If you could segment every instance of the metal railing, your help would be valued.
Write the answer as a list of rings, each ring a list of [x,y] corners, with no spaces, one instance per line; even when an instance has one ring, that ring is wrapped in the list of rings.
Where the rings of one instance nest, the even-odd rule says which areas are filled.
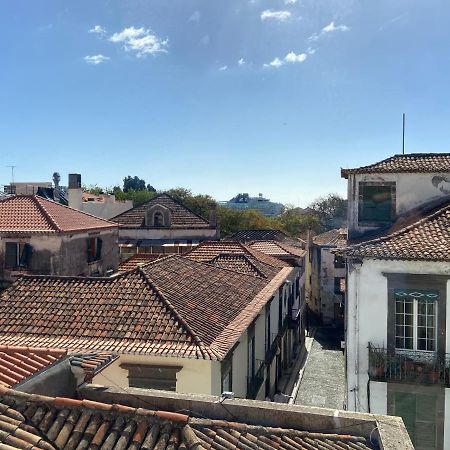
[[[288,325],[290,329],[295,329],[299,326],[301,314],[301,308],[291,308],[289,315],[289,320]]]
[[[264,373],[266,365],[265,366],[265,361],[257,359],[255,360],[256,372],[251,376],[247,376],[247,398],[251,399],[255,399],[261,386],[263,382],[265,377],[265,373]]]
[[[440,384],[449,386],[450,358],[448,354],[440,356],[434,352],[413,351],[405,350],[392,350],[385,348],[376,347],[369,343],[368,351],[369,353],[369,379],[375,381],[385,381],[408,382],[426,384]]]
[[[265,360],[267,364],[270,364],[275,356],[278,348],[280,347],[281,339],[281,335],[276,333],[271,333],[271,342],[266,342],[266,349]],[[266,338],[267,340],[267,335]]]

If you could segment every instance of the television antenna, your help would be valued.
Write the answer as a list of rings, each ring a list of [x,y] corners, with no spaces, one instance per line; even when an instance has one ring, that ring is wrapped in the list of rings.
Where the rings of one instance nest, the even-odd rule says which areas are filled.
[[[11,183],[13,186],[14,182],[14,169],[18,166],[14,165],[7,165],[6,167],[10,168],[11,170]]]

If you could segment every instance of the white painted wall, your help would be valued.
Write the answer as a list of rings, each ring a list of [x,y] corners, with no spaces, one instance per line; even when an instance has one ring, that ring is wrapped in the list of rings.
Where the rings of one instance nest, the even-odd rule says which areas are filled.
[[[387,415],[387,383],[383,382],[379,382],[371,381],[370,384],[370,412],[373,414],[380,414]]]
[[[396,213],[398,216],[404,214],[410,210],[440,198],[450,198],[450,173],[403,173],[401,174],[357,174],[349,175],[348,182],[348,217],[349,221],[348,225],[350,235],[354,232],[359,233],[372,229],[369,227],[359,227],[358,221],[359,182],[396,182]],[[436,186],[432,182],[434,177],[441,177],[445,178],[449,181],[441,183]]]
[[[189,239],[201,239],[203,240],[216,237],[216,229],[212,228],[182,229],[140,229],[125,228],[119,227],[119,240],[132,240],[155,239],[174,239],[178,240]]]
[[[410,261],[387,261],[366,259],[358,270],[349,262],[348,271],[347,317],[346,353],[347,363],[347,409],[353,411],[368,412],[367,392],[368,372],[368,346],[369,342],[379,346],[387,346],[387,304],[388,300],[387,289],[387,279],[381,272],[394,273],[450,275],[450,264],[444,262]],[[448,283],[447,288],[447,316],[450,309],[450,287]],[[371,394],[371,403],[379,405],[382,400]],[[450,350],[450,333],[447,329],[446,346]]]
[[[446,413],[444,419],[444,450],[449,450],[450,448],[450,389],[446,387],[445,392],[445,409]]]

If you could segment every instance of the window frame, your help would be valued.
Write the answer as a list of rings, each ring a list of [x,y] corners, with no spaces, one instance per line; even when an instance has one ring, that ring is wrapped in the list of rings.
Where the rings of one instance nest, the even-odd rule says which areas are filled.
[[[91,263],[102,260],[102,252],[103,240],[98,236],[89,236],[87,239],[87,259],[88,263]],[[91,246],[91,244],[93,241],[95,245]],[[91,251],[92,246],[93,247],[93,251]]]
[[[396,181],[360,181],[358,185],[358,225],[365,227],[379,227],[388,225],[392,223],[396,215]],[[390,187],[391,200],[390,211],[390,220],[387,221],[383,220],[369,220],[363,218],[364,204],[364,187],[382,187]]]
[[[122,363],[124,364],[120,364],[120,368],[129,371],[127,376],[129,387],[133,388],[150,389],[163,390],[172,392],[176,392],[177,388],[177,374],[184,367],[180,366],[157,365],[145,364]],[[153,377],[151,373],[144,374],[146,370],[150,372],[159,370],[162,374],[161,378]],[[137,386],[135,381],[142,380],[144,385],[147,379],[149,386]],[[157,387],[149,385],[152,383],[160,384]],[[166,383],[167,388],[160,387]],[[168,375],[174,375],[168,379]],[[141,371],[142,375],[137,372]]]

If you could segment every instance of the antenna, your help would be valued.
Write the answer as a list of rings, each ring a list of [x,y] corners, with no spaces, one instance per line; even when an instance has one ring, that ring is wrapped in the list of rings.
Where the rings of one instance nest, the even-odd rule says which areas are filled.
[[[11,170],[11,185],[15,184],[14,183],[14,169],[18,166],[14,165],[7,165],[6,167],[10,168]]]
[[[405,125],[406,117],[404,112],[403,114],[403,140],[402,153],[404,156],[405,152]]]

